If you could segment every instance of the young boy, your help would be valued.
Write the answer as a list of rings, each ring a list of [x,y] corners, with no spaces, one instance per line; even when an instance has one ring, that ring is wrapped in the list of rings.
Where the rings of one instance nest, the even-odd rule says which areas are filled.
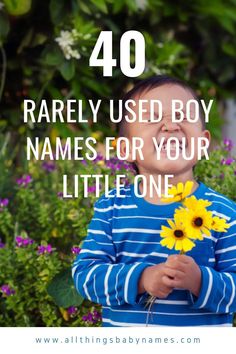
[[[134,185],[123,188],[121,194],[126,197],[116,197],[116,188],[111,190],[108,197],[102,196],[95,204],[93,217],[88,228],[88,235],[83,244],[83,248],[73,265],[73,277],[76,288],[85,298],[102,305],[102,318],[103,326],[145,326],[148,312],[147,300],[151,295],[156,297],[148,322],[148,326],[232,326],[233,313],[236,309],[236,204],[227,198],[194,179],[193,168],[197,161],[197,148],[191,160],[186,160],[179,154],[178,160],[167,159],[167,153],[164,147],[161,152],[161,160],[157,160],[155,147],[152,141],[153,136],[159,141],[163,138],[175,137],[180,140],[185,136],[187,152],[194,147],[190,144],[191,137],[197,138],[204,137],[210,140],[210,134],[205,128],[203,116],[194,124],[185,119],[180,123],[172,123],[170,107],[173,99],[183,100],[184,108],[188,100],[197,98],[193,90],[183,82],[167,76],[157,76],[143,81],[136,86],[125,96],[124,100],[132,99],[136,100],[143,99],[147,100],[160,99],[163,107],[163,118],[159,123],[135,121],[133,124],[123,120],[120,129],[120,135],[130,138],[137,136],[144,140],[143,160],[138,157],[133,161],[130,153],[129,161],[135,162],[138,172],[146,177],[170,174],[175,175],[171,181],[174,186],[179,182],[194,181],[192,193],[196,198],[206,199],[213,203],[208,208],[214,215],[225,219],[230,226],[226,233],[212,232],[210,237],[205,236],[203,241],[194,241],[197,245],[185,255],[160,245],[160,233],[162,225],[168,226],[167,220],[173,218],[175,209],[181,205],[177,202],[161,203],[159,195],[139,197],[134,193]],[[143,190],[142,183],[139,183],[139,192]],[[123,154],[126,146],[122,146]],[[148,118],[148,112],[144,115]]]

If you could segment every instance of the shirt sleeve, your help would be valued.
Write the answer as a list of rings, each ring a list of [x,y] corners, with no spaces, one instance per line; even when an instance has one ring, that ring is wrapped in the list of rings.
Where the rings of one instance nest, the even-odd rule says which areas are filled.
[[[197,297],[190,293],[190,301],[192,304],[192,308],[198,309],[203,308],[215,313],[231,313],[236,311],[236,213],[232,219],[231,217],[230,227],[227,232],[219,234],[220,236],[216,242],[215,249],[215,254],[216,264],[214,268],[205,266],[200,266],[202,278],[201,290],[199,296]]]
[[[143,299],[143,295],[138,295],[138,282],[143,270],[152,264],[142,262],[138,262],[130,264],[121,263],[117,261],[115,244],[112,241],[112,233],[110,221],[112,217],[113,206],[101,201],[106,199],[101,198],[95,203],[94,210],[94,215],[88,227],[87,236],[84,241],[82,249],[75,259],[72,268],[72,275],[76,289],[83,297],[91,301],[107,306],[114,306],[121,305],[125,303],[132,304],[140,303]]]

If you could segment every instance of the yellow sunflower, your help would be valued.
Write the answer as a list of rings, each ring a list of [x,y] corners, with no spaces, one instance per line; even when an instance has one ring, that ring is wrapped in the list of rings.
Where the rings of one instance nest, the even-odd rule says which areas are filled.
[[[182,224],[183,223],[177,222],[179,221],[174,222],[171,220],[167,220],[170,226],[171,227],[169,227],[162,225],[162,230],[159,235],[163,238],[160,243],[162,246],[166,246],[169,250],[170,249],[176,248],[174,249],[182,252],[180,253],[186,253],[186,252],[191,250],[195,245],[191,240]]]
[[[225,219],[217,217],[218,216],[216,216],[212,218],[212,222],[211,229],[218,232],[227,232],[227,228],[228,229],[230,225],[228,224],[227,223]]]
[[[178,202],[182,200],[187,197],[191,193],[193,186],[194,183],[192,181],[188,181],[184,184],[181,182],[178,183],[177,186],[172,186],[172,187],[168,189],[168,195],[172,195],[172,197],[165,197],[161,198],[161,201],[164,202]]]
[[[204,208],[194,210],[192,209],[187,209],[181,208],[176,210],[174,217],[176,222],[181,223],[182,225],[185,229],[188,234],[191,235],[191,238],[196,239],[203,240],[203,234],[209,236],[211,235],[210,231],[212,227],[212,212],[208,211]]]
[[[183,201],[183,205],[189,209],[193,209],[193,210],[205,208],[211,205],[213,203],[207,200],[202,199],[198,199],[194,196],[190,196],[192,197],[187,198]]]

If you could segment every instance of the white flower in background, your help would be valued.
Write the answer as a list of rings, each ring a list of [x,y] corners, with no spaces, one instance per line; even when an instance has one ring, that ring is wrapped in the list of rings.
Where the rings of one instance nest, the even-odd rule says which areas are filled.
[[[66,59],[74,58],[76,59],[80,59],[81,57],[80,53],[78,52],[79,51],[74,49],[68,48],[67,56]]]
[[[148,4],[148,1],[146,0],[135,0],[136,5],[138,9],[143,10],[145,10]]]
[[[4,6],[4,5],[1,1],[0,3],[0,10],[2,10]]]
[[[72,33],[73,32],[67,31],[62,30],[60,33],[60,36],[55,39],[58,43],[61,46],[59,47],[64,47],[73,45],[74,43],[74,39]]]
[[[60,35],[60,36],[55,38],[55,40],[59,45],[64,54],[64,55],[67,60],[72,59],[70,58],[80,59],[81,56],[78,50],[73,48],[72,47],[77,44],[76,42],[79,35],[79,33],[74,29],[71,31],[67,31],[61,30]]]

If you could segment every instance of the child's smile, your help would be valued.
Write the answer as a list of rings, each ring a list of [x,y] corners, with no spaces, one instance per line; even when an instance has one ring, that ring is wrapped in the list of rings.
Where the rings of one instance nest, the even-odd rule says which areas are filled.
[[[203,124],[201,118],[195,123],[191,123],[186,119],[179,123],[172,121],[172,111],[171,113],[172,100],[177,99],[182,101],[185,107],[187,102],[193,99],[192,93],[188,90],[176,84],[167,84],[147,90],[132,99],[140,99],[151,100],[158,99],[162,102],[163,110],[163,117],[161,121],[156,123],[150,121],[142,122],[127,123],[127,138],[138,137],[142,138],[144,145],[142,150],[144,158],[143,161],[137,157],[135,162],[139,170],[139,174],[149,175],[147,174],[160,175],[171,174],[175,176],[176,180],[174,182],[193,179],[193,167],[201,157],[197,151],[202,148],[201,155],[204,155],[204,148],[209,146],[210,133],[203,129]],[[148,118],[149,111],[143,114]],[[159,146],[159,159],[157,152],[157,146]],[[192,112],[193,116],[196,113]]]

